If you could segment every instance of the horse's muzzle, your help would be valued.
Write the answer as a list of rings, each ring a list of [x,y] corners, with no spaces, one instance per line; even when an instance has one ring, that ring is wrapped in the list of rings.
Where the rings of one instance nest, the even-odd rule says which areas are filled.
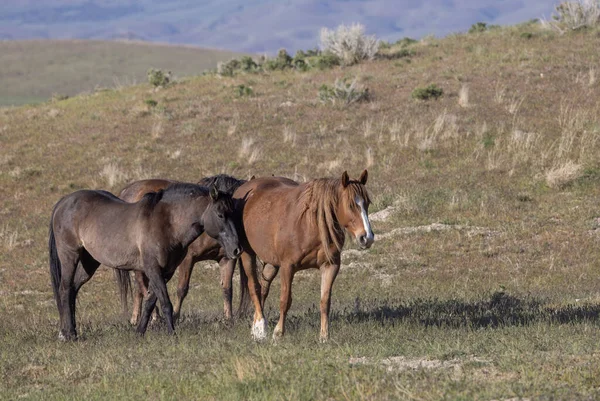
[[[363,234],[358,237],[358,242],[359,246],[363,249],[366,249],[370,248],[374,241],[374,235],[370,236]]]
[[[232,259],[236,259],[240,257],[243,251],[243,249],[242,247],[238,247],[234,249],[231,256],[232,256]]]

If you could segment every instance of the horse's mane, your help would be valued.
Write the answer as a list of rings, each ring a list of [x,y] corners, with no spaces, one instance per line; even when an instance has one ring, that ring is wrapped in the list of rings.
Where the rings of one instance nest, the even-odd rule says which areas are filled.
[[[153,209],[160,200],[162,199],[164,191],[162,188],[161,190],[154,192],[149,192],[145,194],[144,195],[140,201],[141,202],[145,202],[145,205],[147,209]]]
[[[141,200],[146,202],[146,207],[150,210],[154,208],[160,201],[170,201],[177,200],[184,196],[190,196],[194,197],[201,196],[208,196],[209,191],[206,187],[195,184],[187,183],[175,183],[164,189],[162,189],[156,192],[152,192],[146,193]]]
[[[221,192],[232,195],[239,186],[246,182],[246,180],[240,180],[228,175],[224,174],[217,175],[203,178],[198,182],[198,184],[206,187],[210,187],[210,185],[213,185]]]
[[[332,179],[322,178],[310,181],[300,196],[300,200],[305,203],[306,208],[304,213],[309,213],[309,218],[313,219],[318,228],[320,240],[328,261],[333,263],[333,256],[329,248],[329,244],[333,243],[336,247],[338,251],[341,251],[345,241],[345,234],[343,229],[339,224],[335,211],[340,201],[345,201],[339,198],[339,189],[342,185],[341,179]],[[356,210],[358,206],[355,201],[356,196],[360,196],[370,203],[370,199],[365,187],[357,181],[350,181],[346,189],[346,195],[345,203],[351,208]]]

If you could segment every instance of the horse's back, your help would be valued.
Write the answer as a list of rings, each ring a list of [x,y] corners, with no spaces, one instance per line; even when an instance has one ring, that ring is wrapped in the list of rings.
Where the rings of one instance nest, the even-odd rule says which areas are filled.
[[[101,190],[79,190],[61,198],[57,203],[54,208],[52,216],[52,224],[60,228],[60,231],[69,231],[74,234],[89,218],[105,208],[106,205],[110,205],[123,204],[124,202],[110,192]]]
[[[116,195],[104,190],[87,190],[79,190],[65,196],[58,201],[54,209],[59,209],[72,208],[79,209],[86,208],[97,204],[108,203],[123,203]]]
[[[173,184],[178,183],[178,181],[165,179],[147,179],[136,181],[131,183],[120,191],[119,198],[127,202],[132,203],[137,202],[143,198],[146,193],[155,192],[166,189],[168,187]]]
[[[242,199],[251,195],[253,196],[260,196],[264,193],[268,193],[275,190],[275,191],[284,192],[298,187],[299,183],[288,178],[282,177],[260,177],[246,182],[239,187],[234,193],[234,197]]]

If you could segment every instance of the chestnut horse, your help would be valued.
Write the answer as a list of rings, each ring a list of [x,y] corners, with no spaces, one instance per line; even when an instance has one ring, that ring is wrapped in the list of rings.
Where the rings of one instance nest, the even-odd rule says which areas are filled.
[[[275,340],[285,333],[285,319],[292,302],[292,281],[295,273],[306,268],[317,268],[321,270],[321,300],[320,304],[321,322],[320,338],[324,341],[329,338],[329,316],[332,286],[340,268],[341,254],[345,239],[345,229],[355,238],[362,249],[369,248],[375,240],[368,217],[369,196],[365,187],[368,175],[365,169],[358,180],[351,180],[345,171],[339,179],[317,179],[301,184],[286,178],[277,177],[259,178],[246,182],[235,191],[234,198],[243,200],[242,217],[246,240],[241,260],[248,275],[249,293],[255,308],[253,334],[256,339],[266,338],[266,324],[262,311],[262,303],[259,298],[256,271],[256,258],[279,269],[281,283],[280,306],[280,317],[273,334]],[[271,280],[275,275],[271,269]],[[261,281],[269,279],[262,276]],[[267,294],[263,292],[263,301]]]
[[[137,331],[141,334],[145,333],[150,315],[158,299],[161,303],[169,334],[174,334],[172,306],[168,295],[165,278],[170,276],[186,254],[188,245],[204,232],[217,239],[222,244],[230,258],[237,258],[241,253],[234,215],[234,203],[230,195],[219,193],[215,187],[208,188],[193,184],[182,183],[170,187],[163,191],[146,194],[138,203],[127,203],[107,191],[87,190],[77,191],[60,199],[53,209],[49,230],[50,275],[60,317],[59,339],[74,340],[77,336],[75,317],[76,297],[81,286],[91,278],[100,264],[119,269],[143,271],[149,279],[150,290]]]
[[[183,301],[187,295],[189,288],[189,284],[194,265],[199,261],[212,260],[219,262],[224,304],[224,315],[227,320],[232,319],[232,279],[236,262],[226,257],[225,252],[217,240],[204,233],[189,245],[187,254],[178,267],[178,275],[177,298],[174,305],[174,319],[177,320],[180,314]],[[179,182],[173,180],[159,179],[148,179],[133,182],[121,190],[119,197],[123,200],[130,203],[139,201],[146,193],[164,189]],[[224,174],[202,178],[197,184],[204,186],[215,186],[219,191],[231,195],[242,184],[246,182]],[[148,278],[140,271],[135,271],[137,286],[133,294],[133,310],[130,322],[135,325],[138,321],[143,299],[148,291]],[[124,313],[127,314],[127,296],[130,286],[130,277],[129,272],[121,270],[115,270],[117,280],[121,296],[121,300]],[[239,311],[245,309],[242,303],[247,300],[246,291],[247,282],[245,273],[241,270],[240,287],[241,293]]]

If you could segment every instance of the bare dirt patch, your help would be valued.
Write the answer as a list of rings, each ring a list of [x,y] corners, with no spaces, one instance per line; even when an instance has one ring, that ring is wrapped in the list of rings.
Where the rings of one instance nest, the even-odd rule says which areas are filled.
[[[468,237],[481,236],[489,237],[499,235],[501,232],[484,227],[461,225],[454,225],[439,223],[431,223],[433,224],[413,227],[403,227],[394,229],[386,233],[383,233],[376,236],[376,240],[380,240],[399,235],[407,235],[419,233],[441,232],[454,231],[462,231],[466,233]]]
[[[388,372],[397,371],[417,370],[424,369],[447,369],[451,368],[456,370],[461,368],[464,363],[469,362],[476,362],[484,364],[491,364],[491,361],[475,357],[471,357],[466,360],[454,359],[441,361],[437,359],[417,358],[409,358],[402,356],[394,356],[381,359],[365,357],[360,357],[350,358],[349,363],[352,365],[376,365],[385,367]]]

